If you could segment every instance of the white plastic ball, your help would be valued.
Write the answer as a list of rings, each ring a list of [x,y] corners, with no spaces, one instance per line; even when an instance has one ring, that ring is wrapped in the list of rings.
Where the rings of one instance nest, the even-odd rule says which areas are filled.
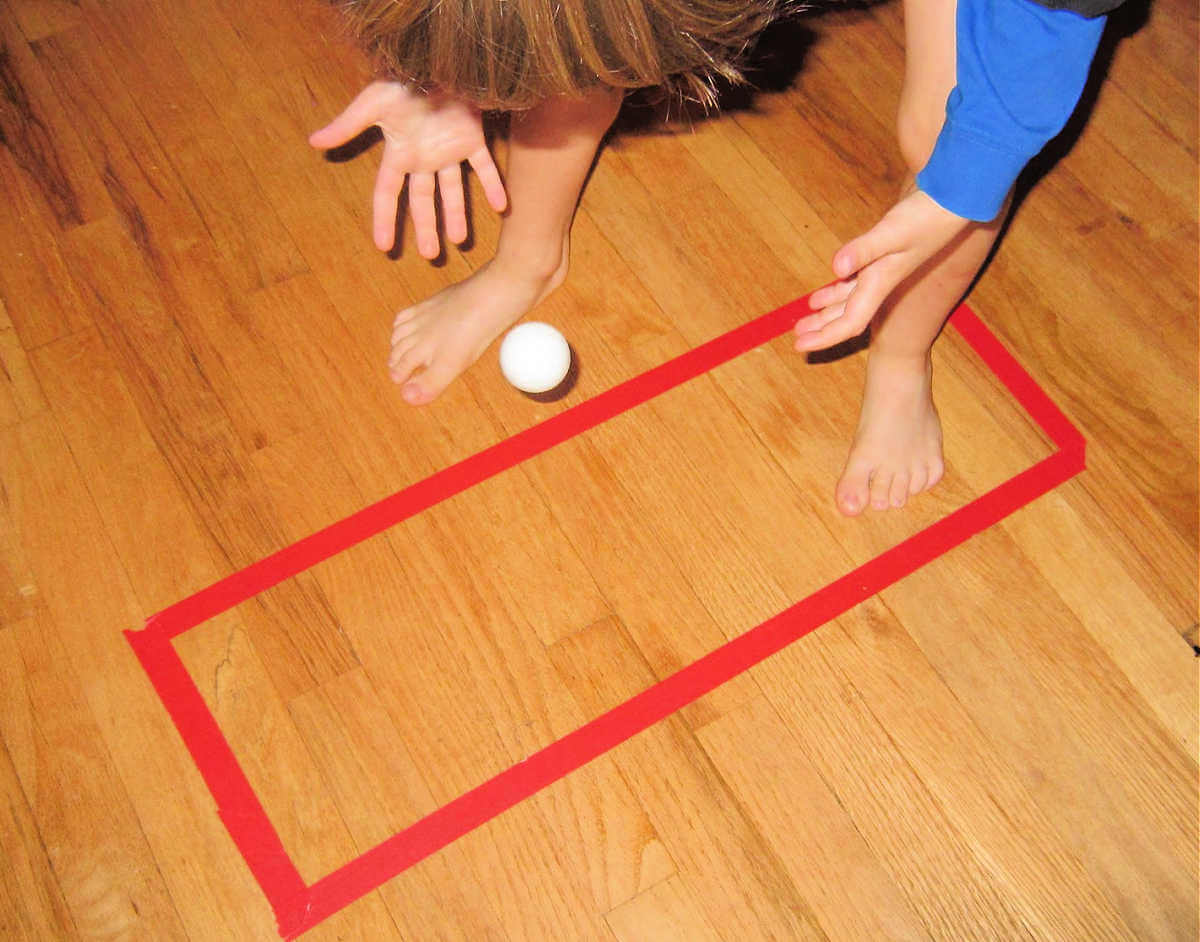
[[[569,345],[561,333],[549,324],[538,322],[525,322],[513,328],[502,341],[499,352],[500,367],[504,376],[513,386],[527,393],[543,393],[557,388],[566,377],[571,365],[571,353]]]

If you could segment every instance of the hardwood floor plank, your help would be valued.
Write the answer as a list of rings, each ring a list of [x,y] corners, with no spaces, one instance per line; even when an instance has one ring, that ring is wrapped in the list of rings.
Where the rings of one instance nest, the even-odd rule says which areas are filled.
[[[110,3],[100,6],[90,0],[81,3],[89,38],[86,48],[102,47],[108,67],[121,83],[123,96],[136,103],[137,111],[188,199],[196,221],[187,227],[209,244],[221,278],[236,296],[248,293],[307,270],[300,259],[270,201],[257,184],[238,150],[229,146],[221,112],[223,102],[209,103],[172,40],[167,22],[175,14],[154,3]],[[73,55],[90,59],[90,54],[76,48]],[[145,87],[146,76],[154,76],[153,88]]]
[[[589,185],[586,209],[664,313],[675,322],[680,333],[693,344],[708,339],[796,297],[797,285],[763,244],[755,240],[749,256],[755,269],[753,280],[730,282],[728,276],[729,255],[724,250],[728,237],[728,220],[715,213],[697,213],[689,200],[676,203],[656,201],[624,163],[614,158],[598,166]],[[634,232],[648,232],[644,243]]]
[[[0,240],[10,250],[0,254],[0,292],[10,321],[23,348],[27,350],[89,326],[78,291],[69,273],[69,269],[55,237],[55,223],[29,191],[19,169],[5,150],[0,150],[0,191],[9,210],[0,215]]]
[[[865,842],[922,922],[924,931],[934,938],[1036,938],[1036,933],[1021,905],[996,883],[989,865],[969,835],[964,834],[893,737],[887,717],[875,715],[874,708],[857,692],[854,678],[839,670],[828,651],[827,633],[818,633],[753,670],[755,675],[817,769],[834,790]]]
[[[9,318],[4,303],[0,299],[0,425],[10,425],[37,414],[47,408],[45,397],[29,365],[28,357]]]
[[[163,457],[99,332],[91,329],[37,349],[31,358],[35,372],[50,392],[55,417],[88,483],[88,488],[141,603],[155,612],[215,581],[222,571],[217,557],[206,544],[201,525],[186,500],[184,489]]]
[[[819,773],[805,758],[791,731],[765,699],[755,700],[698,730],[697,737],[733,792],[758,827],[809,904],[826,935],[836,939],[924,939],[928,936],[919,920]]]
[[[0,740],[0,794],[4,823],[0,830],[0,843],[7,865],[0,880],[0,931],[6,939],[30,941],[49,938],[67,940],[80,938],[50,861],[35,818],[14,769],[6,743],[11,732],[12,709],[5,702],[2,716],[4,736]],[[11,637],[15,628],[0,628],[0,667],[4,680],[2,694],[8,702],[24,692],[24,688],[16,686],[10,672]]]
[[[608,913],[605,918],[613,936],[622,942],[651,938],[665,940],[695,940],[699,942],[715,942],[722,937],[705,917],[703,909],[692,895],[685,880],[678,875],[647,888],[642,894]]]
[[[924,881],[940,879],[916,863],[891,871],[913,897],[912,905],[925,915],[931,932],[937,935],[974,931],[954,926],[958,921],[973,926],[1007,918],[1017,920],[1035,937],[1131,938],[1132,934],[1079,860],[1061,851],[1055,820],[1038,806],[1015,771],[996,758],[993,747],[918,650],[900,622],[875,600],[838,619],[837,627],[755,669],[772,702],[805,745],[872,847],[890,847],[894,816],[903,808],[922,842],[968,858],[967,873],[983,871],[988,888],[983,897],[960,884],[942,889]],[[895,772],[897,786],[919,788],[929,802],[876,804],[887,799],[863,795],[859,784],[844,794],[839,784],[859,779],[842,771],[848,764],[874,762],[881,736],[902,762],[905,770]],[[819,702],[837,703],[836,715],[815,718],[810,707]],[[850,749],[844,735],[850,730],[863,740]],[[997,909],[994,891],[1002,892],[1003,908]]]
[[[360,670],[336,678],[290,702],[289,710],[336,797],[336,801],[360,851],[368,849],[437,807],[422,772],[403,745],[403,737],[376,693],[367,674]],[[479,881],[461,848],[453,845],[384,885],[379,892],[404,937],[474,939],[498,938],[501,934],[499,922],[485,899]]]
[[[8,4],[25,37],[31,42],[52,34],[75,26],[79,21],[79,6],[71,0],[8,0]]]
[[[162,298],[157,282],[145,269],[131,240],[111,221],[80,229],[70,247],[76,270],[96,299],[92,307],[144,422],[149,426],[215,547],[234,566],[246,565],[285,545],[285,539],[269,515],[251,465],[236,441],[218,397]],[[271,644],[265,660],[285,698],[357,663],[328,620],[324,601],[310,592],[311,583],[303,581],[272,590],[261,597],[261,636]],[[167,398],[158,393],[163,387],[172,390]],[[296,631],[309,632],[310,644]]]
[[[1151,711],[1003,531],[991,531],[959,549],[962,577],[949,584],[927,568],[882,596],[991,741],[998,757],[1012,764],[1046,815],[1059,822],[1064,843],[1078,857],[1139,938],[1174,938],[1194,923],[1194,866],[1182,863],[1195,840],[1195,763],[1153,716]],[[1020,604],[1020,617],[1006,619],[1004,631],[996,631],[997,612]],[[1018,604],[1009,587],[1023,586]]]
[[[903,4],[882,3],[832,10],[828,16],[822,13],[804,19],[817,33],[802,70],[787,92],[802,111],[807,101],[825,87],[824,82],[810,84],[808,76],[815,72],[841,82],[845,99],[855,103],[844,111],[870,114],[874,126],[883,129],[890,135],[879,143],[883,154],[898,163],[901,155],[895,137],[896,118],[904,74]],[[885,196],[894,200],[895,192]]]
[[[1116,85],[1104,87],[1101,100],[1084,129],[1082,138],[1063,160],[1062,167],[1119,214],[1119,219],[1127,228],[1125,235],[1130,242],[1144,243],[1145,237],[1156,238],[1177,226],[1187,206],[1196,203],[1196,186],[1188,171],[1196,162],[1195,153],[1189,154],[1183,144],[1165,135],[1157,125],[1131,101],[1108,102],[1108,98],[1128,95]],[[1053,172],[1038,184],[1048,187],[1059,186],[1059,175]]]
[[[304,933],[305,940],[310,938],[316,942],[343,942],[346,938],[393,940],[400,940],[404,938],[384,906],[379,892],[372,892],[361,898]]]
[[[615,749],[614,760],[634,789],[679,868],[679,878],[706,918],[724,934],[739,931],[752,936],[825,939],[810,908],[760,834],[745,817],[687,729],[676,719],[667,719]],[[594,716],[649,685],[649,671],[617,621],[609,619],[558,643],[552,650],[560,675],[584,710]]]
[[[330,256],[343,258],[362,248],[370,233],[368,201],[362,198],[371,187],[363,188],[360,175],[353,199],[312,199],[311,193],[330,193],[330,186],[350,187],[342,167],[331,165],[324,156],[308,147],[306,136],[337,114],[350,98],[320,109],[313,101],[320,66],[312,65],[303,70],[292,70],[278,81],[240,84],[237,96],[227,101],[222,110],[227,131],[249,165],[259,186],[278,215],[283,228],[309,269],[314,269]],[[373,153],[359,160],[356,172],[374,176],[370,165],[378,163]]]
[[[35,48],[37,65],[45,74],[68,120],[77,129],[88,159],[102,183],[110,203],[153,265],[159,266],[182,244],[194,238],[195,209],[172,170],[170,160],[151,132],[106,54],[92,43],[84,26],[39,41]],[[106,217],[86,221],[93,225]]]
[[[1154,265],[1142,271],[1139,297],[1116,307],[1111,299],[1121,296],[1120,282],[1145,265],[1145,248],[1133,239],[1116,211],[1096,197],[1084,184],[1065,172],[1032,194],[1014,225],[1019,225],[1024,214],[1034,217],[1044,214],[1036,226],[1022,228],[1023,238],[1005,242],[1004,267],[1016,266],[1036,283],[1043,302],[1082,340],[1094,344],[1096,357],[1117,356],[1130,329],[1139,330],[1140,364],[1184,384],[1187,376],[1187,352],[1180,342],[1197,331],[1187,312],[1195,301],[1195,289],[1170,266]],[[1127,390],[1153,404],[1170,431],[1181,433],[1189,415],[1186,400],[1162,395],[1163,386],[1157,387],[1113,363],[1105,372],[1118,376],[1129,372]],[[1050,278],[1086,250],[1094,261],[1086,274],[1069,280]],[[1060,220],[1053,228],[1045,225],[1049,217]]]
[[[519,805],[462,838],[460,843],[478,873],[484,876],[482,883],[487,902],[501,921],[504,937],[512,939],[533,939],[562,936],[579,940],[610,939],[611,935],[602,916],[595,913],[588,883],[579,881],[579,875],[567,872],[556,862],[561,845],[558,835],[531,803]]]
[[[727,637],[719,624],[704,606],[696,590],[655,532],[646,523],[627,487],[628,478],[608,460],[609,451],[587,441],[569,442],[527,470],[536,487],[553,493],[554,483],[568,476],[577,500],[556,501],[555,514],[569,541],[588,562],[593,579],[620,619],[629,621],[626,628],[657,678],[661,679],[718,647]],[[684,709],[689,723],[698,725],[758,694],[753,685],[739,677]],[[628,441],[623,435],[608,439],[620,451]]]
[[[998,257],[995,270],[1005,273],[1007,291],[988,291],[985,300],[996,328],[1010,348],[1019,352],[1032,374],[1078,423],[1089,441],[1089,473],[1080,480],[1124,538],[1111,543],[1129,570],[1139,574],[1139,584],[1161,606],[1169,606],[1173,622],[1190,621],[1196,607],[1196,587],[1189,570],[1196,553],[1195,522],[1187,509],[1196,486],[1188,470],[1188,445],[1164,429],[1151,407],[1177,387],[1169,381],[1132,397],[1121,379],[1132,372],[1110,336],[1091,330],[1081,321],[1072,325],[1037,299],[1043,290]],[[1116,375],[1108,374],[1099,362],[1115,363],[1124,360]],[[1171,407],[1176,410],[1189,408],[1184,400]],[[1082,362],[1098,365],[1080,369]]]
[[[10,503],[7,494],[0,492],[0,530],[0,627],[6,627],[34,616],[37,605],[37,581],[26,550],[10,517]]]
[[[121,633],[143,617],[77,469],[52,419],[39,417],[0,433],[5,459],[0,468],[12,518],[75,676],[80,678],[81,692],[135,810],[154,858],[142,872],[160,871],[171,898],[159,901],[154,913],[178,912],[178,919],[160,915],[146,931],[158,937],[261,939],[274,932],[273,920],[245,866],[216,817],[210,795]]]
[[[363,501],[355,507],[342,500],[323,517],[311,513],[308,533],[418,481],[444,466],[436,448],[425,445],[448,437],[429,410],[413,410],[399,399],[385,369],[390,318],[374,283],[387,273],[387,260],[368,259],[360,266],[348,266],[335,282],[306,276],[279,285],[272,303],[259,305],[260,323],[266,336],[273,338],[286,353],[282,367],[293,386],[293,398],[309,410],[311,426],[327,440]],[[451,448],[446,464],[470,455],[470,442],[458,447],[447,441]],[[335,284],[338,292],[327,296],[325,287]],[[296,311],[307,312],[298,325]],[[253,378],[243,375],[242,381],[249,386]],[[375,335],[365,325],[369,319]]]
[[[503,226],[469,173],[472,238],[432,266],[414,254],[409,220],[389,257],[368,239],[379,140],[323,155],[305,142],[373,76],[367,57],[348,40],[336,3],[262,0],[250,12],[231,0],[0,0],[0,483],[0,788],[6,797],[0,936],[274,939],[272,911],[222,824],[202,779],[120,632],[216,579],[827,282],[834,249],[875,222],[905,176],[893,128],[904,68],[902,3],[814,12],[765,36],[756,53],[763,93],[733,90],[725,113],[693,118],[672,107],[670,128],[633,108],[598,160],[574,221],[570,277],[529,315],[560,327],[577,352],[576,386],[556,402],[518,396],[500,375],[494,346],[431,407],[408,408],[385,372],[394,313],[483,268]],[[970,299],[977,312],[1088,439],[1086,472],[787,649],[455,842],[307,932],[305,938],[587,939],[876,937],[1193,938],[1196,934],[1196,704],[1197,514],[1196,0],[1154,0],[1113,14],[1087,109],[1054,146]],[[1053,447],[951,329],[935,345],[935,396],[945,432],[946,480],[897,514],[841,518],[830,499],[854,431],[866,356],[799,358],[784,337],[349,550],[178,639],[207,689],[307,874],[318,875],[1041,460]],[[497,120],[494,149],[503,168],[506,134]]]
[[[844,241],[868,229],[878,218],[880,211],[894,200],[904,176],[890,125],[856,120],[854,141],[846,137],[841,122],[846,107],[858,114],[851,95],[836,77],[813,74],[804,76],[805,97],[800,101],[790,95],[762,96],[755,111],[737,115],[734,122],[751,137],[783,176],[796,180],[799,192],[812,205],[828,228]],[[806,153],[823,157],[804,160]]]
[[[226,615],[184,633],[173,644],[227,740],[287,851],[305,882],[311,884],[355,857],[355,847],[325,781],[290,716],[285,701],[275,689],[255,647],[254,634],[233,615]]]
[[[0,658],[5,692],[0,730],[27,799],[32,823],[45,850],[47,867],[70,914],[63,921],[64,928],[85,938],[160,934],[164,937],[182,938],[176,913],[136,815],[81,691],[83,686],[70,666],[50,615],[45,611],[0,633]]]
[[[1040,502],[1035,513],[1015,515],[1003,525],[1096,641],[1150,706],[1159,722],[1174,734],[1189,755],[1196,756],[1198,748],[1197,679],[1191,651],[1180,636],[1182,628],[1166,619],[1116,557],[1106,549],[1102,514],[1081,484],[1073,482],[1058,493]],[[1080,558],[1091,558],[1087,568],[1077,565]],[[1053,541],[1044,538],[1047,531],[1055,534]]]
[[[405,703],[407,712],[393,713],[399,743],[409,741],[423,775],[444,765],[431,755],[428,736],[444,742],[451,715],[438,709],[462,698],[465,691],[450,677],[438,680],[440,666],[453,661],[465,667],[474,657],[465,652],[458,659],[440,644],[451,630],[446,621],[414,619],[416,595],[437,599],[438,592],[424,563],[411,552],[412,540],[391,534],[375,539],[320,567],[317,577],[369,667],[391,704]],[[488,602],[474,608],[462,630],[496,634],[491,670],[503,664],[499,682],[484,681],[484,668],[470,667],[489,696],[476,698],[456,737],[458,744],[493,727],[501,734],[501,756],[521,758],[589,720],[565,700],[556,680],[541,666],[543,625],[559,625],[562,620],[525,603],[532,584],[536,593],[557,598],[557,580],[540,586],[526,575],[545,560],[536,554],[525,559],[490,544],[485,530],[476,523],[469,552],[471,562],[439,565],[446,593],[452,598],[464,594],[463,573]],[[601,762],[555,787],[543,800],[552,833],[577,835],[562,851],[574,871],[587,879],[597,900],[594,909],[601,913],[636,894],[646,882],[665,877],[664,859],[652,829],[609,763]],[[285,478],[294,467],[305,469],[292,485],[278,490],[290,500],[283,517],[301,521],[314,509],[351,493],[346,475],[318,456],[325,452],[298,440],[286,449],[276,446],[261,453]],[[402,651],[420,636],[428,649],[428,662],[419,683],[405,682],[403,696],[396,693],[397,664],[390,653],[383,661],[373,657],[381,651]],[[461,531],[486,517],[486,506],[520,506],[520,499],[497,494],[490,489],[469,511],[456,508],[448,531]],[[573,606],[567,579],[559,603],[568,623],[594,611],[589,595]],[[430,796],[417,808],[399,815],[395,831],[435,808]],[[486,769],[459,780],[462,789],[482,782]],[[496,580],[486,570],[504,556],[505,572]],[[413,721],[416,712],[426,717],[429,733],[416,732]],[[511,704],[515,719],[505,722],[499,704]],[[505,630],[498,612],[507,609],[514,627]],[[440,802],[456,796],[437,781]],[[416,574],[397,582],[396,569]],[[521,633],[508,642],[502,640],[505,631]],[[380,639],[381,630],[395,638]]]
[[[90,162],[78,129],[29,45],[32,39],[25,35],[14,19],[16,11],[0,5],[0,41],[4,53],[0,57],[0,81],[6,93],[0,100],[0,127],[8,155],[19,170],[23,183],[61,231],[111,214],[112,206],[99,175]]]
[[[830,262],[840,242],[802,193],[804,169],[801,162],[797,170],[782,170],[771,162],[755,140],[734,121],[714,121],[703,124],[680,143],[707,167],[712,168],[712,181],[730,202],[730,210],[739,213],[797,281],[795,291],[797,296],[831,279]]]
[[[596,363],[594,353],[579,365],[584,372],[600,371],[599,388],[605,388],[633,374],[618,371],[623,361],[639,347],[655,345],[674,332],[674,328],[584,206],[578,211],[572,230],[572,274],[562,291],[570,298],[558,304],[553,294],[545,306],[553,313],[553,321],[569,332],[573,343],[578,343],[579,329],[585,325],[588,331],[596,334],[612,360]]]
[[[1196,95],[1198,70],[1195,39],[1198,13],[1196,5],[1188,0],[1165,0],[1165,2],[1143,5],[1133,4],[1115,17],[1115,33],[1122,38],[1115,51],[1107,82],[1128,92],[1135,106],[1169,132],[1183,146],[1196,156],[1198,119],[1195,109],[1177,107],[1176,103]]]

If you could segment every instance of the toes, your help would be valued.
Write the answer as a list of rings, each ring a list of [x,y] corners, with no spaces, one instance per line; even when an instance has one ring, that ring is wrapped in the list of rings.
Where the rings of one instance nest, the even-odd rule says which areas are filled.
[[[908,496],[914,496],[920,493],[930,486],[929,479],[929,473],[927,465],[923,464],[919,464],[913,468],[909,479],[908,490]]]
[[[896,476],[892,480],[892,505],[895,508],[902,508],[908,501],[908,494],[913,493],[912,488],[912,476],[907,469],[900,472],[896,472]]]
[[[394,346],[410,336],[418,330],[418,322],[414,319],[406,316],[403,320],[399,315],[394,323],[391,338],[391,343]]]
[[[937,457],[929,461],[925,487],[930,488],[937,484],[942,478],[944,473],[944,462],[941,457]]]
[[[389,373],[392,380],[398,384],[404,383],[419,369],[426,365],[423,356],[415,343],[410,341],[394,348],[388,364]]]
[[[393,336],[397,332],[404,330],[411,330],[417,325],[416,315],[418,310],[417,306],[413,306],[400,311],[396,315],[393,321]]]
[[[844,472],[836,487],[835,496],[837,506],[840,512],[847,516],[856,516],[862,513],[867,504],[869,490],[870,468],[866,466],[849,466]]]
[[[418,377],[404,384],[401,394],[405,401],[413,405],[423,405],[432,401],[445,390],[448,385],[458,376],[460,371],[442,362],[434,361]]]
[[[428,396],[418,381],[412,381],[403,386],[401,392],[402,398],[411,405],[423,405],[430,401],[432,397]]]
[[[393,340],[388,360],[388,365],[389,369],[394,369],[399,363],[417,344],[417,338],[408,337]]]
[[[873,509],[884,510],[889,506],[891,489],[894,473],[881,469],[876,469],[870,483],[870,504]]]

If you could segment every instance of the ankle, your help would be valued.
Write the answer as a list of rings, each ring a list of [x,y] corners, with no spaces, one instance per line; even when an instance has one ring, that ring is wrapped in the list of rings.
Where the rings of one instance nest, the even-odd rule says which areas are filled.
[[[565,239],[557,244],[552,241],[520,240],[502,241],[497,250],[493,263],[508,272],[522,278],[542,282],[548,282],[564,275],[567,263],[567,245]]]
[[[884,369],[928,374],[932,372],[931,348],[917,350],[888,348],[881,345],[873,345],[868,352],[868,369]]]

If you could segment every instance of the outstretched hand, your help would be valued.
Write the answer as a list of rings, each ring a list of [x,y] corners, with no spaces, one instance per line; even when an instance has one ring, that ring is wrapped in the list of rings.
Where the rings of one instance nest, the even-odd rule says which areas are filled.
[[[873,228],[845,245],[833,257],[833,270],[839,280],[813,293],[809,301],[814,313],[799,320],[795,326],[795,348],[801,352],[828,348],[862,333],[890,294],[906,279],[963,233],[972,222],[944,209],[913,185]]]
[[[440,190],[446,235],[454,243],[464,242],[467,234],[462,161],[467,161],[477,174],[489,204],[499,213],[508,205],[504,185],[485,141],[479,110],[457,99],[414,91],[399,82],[377,81],[367,86],[337,118],[308,138],[312,146],[326,149],[342,145],[373,125],[380,126],[385,143],[373,196],[373,236],[376,247],[387,252],[394,244],[397,204],[407,176],[409,211],[414,225],[418,250],[424,258],[435,258],[440,250],[434,199],[435,192]]]

